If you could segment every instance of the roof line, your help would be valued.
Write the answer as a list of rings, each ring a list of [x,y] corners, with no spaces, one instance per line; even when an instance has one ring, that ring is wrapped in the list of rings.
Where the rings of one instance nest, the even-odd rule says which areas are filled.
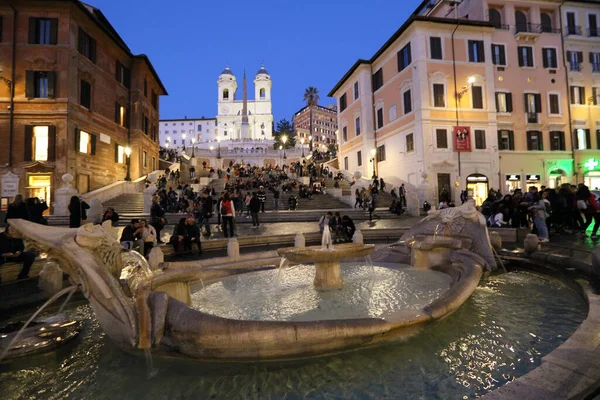
[[[216,120],[217,118],[215,117],[213,118],[193,118],[175,119],[159,119],[159,122],[163,122],[182,121],[190,121],[190,122],[198,120],[200,121],[209,120]]]
[[[338,113],[334,110],[333,110],[330,108],[323,106],[316,104],[318,105],[313,105],[313,107],[318,107],[316,108],[322,109],[336,114]],[[300,113],[309,108],[309,106],[308,105],[303,107],[293,114],[295,116]]]

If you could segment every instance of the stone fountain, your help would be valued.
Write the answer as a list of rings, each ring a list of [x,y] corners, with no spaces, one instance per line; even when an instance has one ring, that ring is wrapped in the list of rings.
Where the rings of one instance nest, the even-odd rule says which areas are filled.
[[[248,270],[229,268],[225,271],[198,268],[152,271],[144,258],[134,251],[122,251],[110,225],[86,225],[76,229],[43,226],[22,220],[13,220],[10,225],[27,241],[27,246],[47,253],[49,259],[55,260],[89,301],[100,325],[111,340],[123,348],[151,349],[154,353],[217,361],[263,361],[312,357],[360,348],[385,341],[404,339],[418,332],[433,322],[451,314],[469,297],[478,284],[484,269],[495,269],[484,219],[470,203],[460,207],[433,213],[411,229],[398,246],[373,256],[378,261],[418,263],[417,267],[443,272],[450,277],[449,289],[421,309],[394,313],[386,318],[374,317],[296,321],[242,320],[219,317],[190,308],[189,284],[201,280],[218,279]],[[339,260],[371,254],[374,246],[350,244],[332,246],[329,242],[320,247],[282,249],[278,252],[294,262],[310,261],[316,263],[315,286],[322,288],[339,288],[343,283]],[[428,259],[428,253],[436,254]]]

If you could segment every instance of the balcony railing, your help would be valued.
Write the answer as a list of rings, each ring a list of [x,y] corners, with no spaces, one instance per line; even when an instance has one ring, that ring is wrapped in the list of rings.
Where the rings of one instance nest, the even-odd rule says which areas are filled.
[[[519,24],[515,25],[515,34],[524,33],[541,33],[542,29],[541,25],[537,24],[533,24],[528,23],[524,24]]]
[[[588,37],[599,37],[600,35],[600,28],[598,27],[592,27],[588,29]]]
[[[592,72],[600,72],[600,63],[593,63],[592,66]]]
[[[527,122],[530,123],[538,123],[538,114],[534,112],[528,112],[527,115]]]
[[[554,28],[550,25],[541,25],[540,29],[542,33],[560,33],[560,29]]]
[[[582,34],[582,30],[580,26],[568,25],[565,28],[565,34],[568,35],[576,35],[581,36]]]
[[[581,63],[577,62],[575,62],[571,61],[570,63],[569,61],[569,70],[572,71],[581,71],[582,67]]]

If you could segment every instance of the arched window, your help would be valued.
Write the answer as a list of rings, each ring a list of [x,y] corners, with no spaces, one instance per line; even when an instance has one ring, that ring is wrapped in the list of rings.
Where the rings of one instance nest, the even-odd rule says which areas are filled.
[[[494,27],[499,28],[501,28],[502,22],[502,20],[501,15],[499,11],[495,9],[489,9],[488,14],[489,12],[489,22],[493,23]]]
[[[517,33],[522,32],[527,32],[528,30],[527,18],[525,14],[521,11],[515,11],[515,15],[516,31]]]
[[[552,19],[550,15],[546,13],[541,13],[541,22],[542,32],[552,32]]]
[[[228,89],[224,89],[223,92],[223,100],[228,100],[229,98],[229,91]]]
[[[260,94],[260,98],[264,98],[266,97],[265,90],[264,88],[261,88],[259,92]]]

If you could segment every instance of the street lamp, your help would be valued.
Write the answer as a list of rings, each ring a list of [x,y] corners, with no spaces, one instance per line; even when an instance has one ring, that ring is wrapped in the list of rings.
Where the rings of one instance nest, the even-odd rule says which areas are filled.
[[[220,149],[220,144],[221,138],[218,134],[216,137],[216,139],[218,143],[217,159],[220,159],[221,158]]]
[[[183,144],[183,151],[185,151],[185,144],[186,134],[184,133],[182,134]]]
[[[192,157],[196,156],[195,155],[195,138],[192,138],[191,140],[193,148],[192,153]]]
[[[301,140],[302,153],[302,157],[304,157],[305,156],[304,151],[304,146],[303,148],[305,141],[305,140],[303,137]]]
[[[127,170],[126,174],[125,181],[131,181],[130,172],[130,158],[131,152],[132,152],[130,147],[126,147],[125,149],[126,161]]]
[[[374,148],[372,148],[370,152],[372,157],[370,161],[373,162],[373,175],[374,177],[377,176],[376,171],[376,161],[375,157],[377,150]]]
[[[286,135],[283,135],[281,139],[283,143],[283,157],[284,161],[287,157],[286,158],[285,145],[288,139]]]

